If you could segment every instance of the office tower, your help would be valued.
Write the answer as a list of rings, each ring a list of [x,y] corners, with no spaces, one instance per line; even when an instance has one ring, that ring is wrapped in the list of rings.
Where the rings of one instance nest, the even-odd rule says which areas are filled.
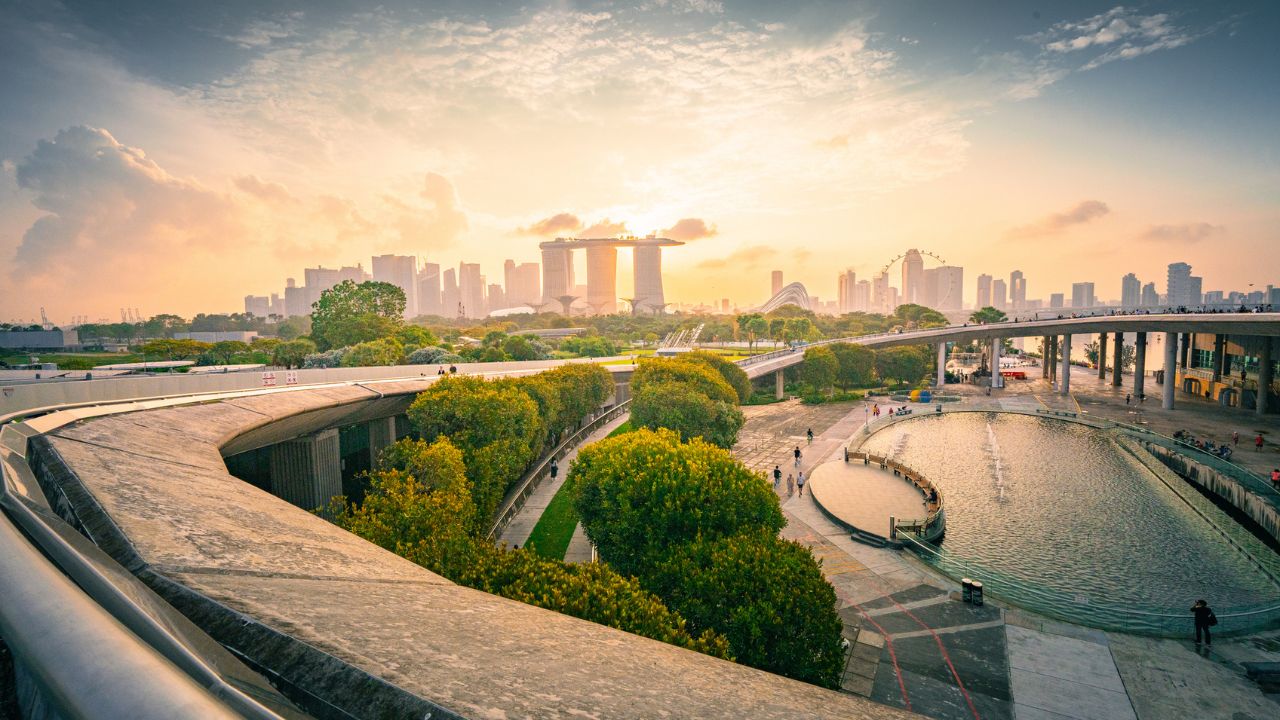
[[[1082,282],[1072,284],[1072,308],[1091,308],[1095,306],[1095,298],[1094,283],[1090,282]]]
[[[267,296],[259,296],[247,295],[244,299],[245,314],[261,318],[265,318],[271,314],[271,298]]]
[[[433,315],[440,316],[444,315],[444,307],[441,296],[441,279],[440,264],[424,263],[418,274],[417,287],[418,315]]]
[[[776,296],[783,289],[783,272],[779,270],[774,270],[771,274],[771,292],[770,297]]]
[[[479,263],[459,263],[458,276],[458,286],[459,300],[462,306],[460,313],[463,317],[472,318],[483,318],[486,314],[484,293],[486,288]]]
[[[1225,303],[1225,295],[1224,291],[1210,291],[1203,294],[1202,303],[1206,305],[1220,305]]]
[[[487,283],[487,307],[489,313],[511,307],[504,290],[501,284],[493,283]]]
[[[1170,306],[1179,306],[1191,304],[1191,268],[1189,264],[1179,262],[1168,265],[1166,290],[1167,302]]]
[[[886,272],[879,272],[872,280],[872,311],[884,314],[891,313],[896,306],[896,298],[890,285],[888,276]]]
[[[1122,279],[1122,291],[1121,306],[1127,308],[1138,307],[1141,303],[1141,293],[1142,287],[1140,282],[1134,273],[1128,273]]]
[[[866,280],[861,280],[856,283],[854,289],[852,303],[852,312],[869,312],[871,305],[871,282]]]
[[[1065,298],[1063,293],[1052,293],[1050,296],[1050,309],[1060,309],[1064,307],[1064,302]]]
[[[1187,304],[1192,305],[1199,305],[1202,301],[1202,277],[1198,276],[1192,276],[1188,279],[1187,300]]]
[[[923,258],[917,249],[908,249],[902,261],[902,304],[921,304],[923,292],[922,286],[924,275]]]
[[[1140,305],[1144,307],[1154,307],[1159,305],[1159,298],[1154,281],[1143,285],[1140,298]]]
[[[442,292],[443,316],[448,318],[465,317],[460,309],[461,301],[456,271],[450,267],[444,271],[442,277]]]
[[[1003,279],[994,279],[992,285],[992,307],[1004,311],[1009,310],[1007,299],[1006,284]]]
[[[286,283],[284,304],[285,304],[285,317],[296,317],[310,314],[311,309],[306,288],[297,286],[294,278],[287,278]]]
[[[343,266],[337,272],[337,281],[341,282],[349,280],[357,284],[371,280],[370,274],[364,271],[362,265],[358,264],[355,266]]]
[[[932,308],[936,308],[938,303],[938,286],[937,282],[938,274],[936,268],[924,270],[917,288],[917,293],[915,303]]]
[[[372,274],[375,281],[388,283],[400,288],[405,294],[405,303],[404,318],[412,318],[419,314],[417,299],[417,258],[413,256],[403,256],[389,254],[372,257]]]
[[[842,313],[853,312],[855,290],[857,282],[855,272],[851,270],[846,270],[838,275],[837,280],[837,312]]]
[[[720,307],[722,313],[729,313],[730,309],[730,300],[727,298],[722,298],[721,301],[721,309]]]
[[[1009,287],[1010,303],[1012,309],[1017,310],[1023,309],[1026,303],[1026,283],[1024,275],[1020,270],[1014,270],[1010,275]]]
[[[535,263],[517,264],[508,259],[504,265],[505,295],[507,306],[512,307],[527,305],[535,308],[541,304],[541,296],[539,286],[539,265]]]
[[[979,309],[990,306],[992,302],[992,276],[988,274],[980,274],[977,279],[977,292],[975,302],[975,308]]]
[[[930,306],[941,311],[954,311],[962,309],[963,287],[963,267],[943,265],[935,269],[932,294],[934,298],[934,304]]]
[[[1280,288],[1268,285],[1265,292],[1264,296],[1266,303],[1271,305],[1275,308],[1280,308]]]

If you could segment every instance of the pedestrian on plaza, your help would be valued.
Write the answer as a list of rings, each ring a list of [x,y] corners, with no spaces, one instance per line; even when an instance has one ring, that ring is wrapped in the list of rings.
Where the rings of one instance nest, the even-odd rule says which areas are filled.
[[[880,416],[881,412],[878,403],[874,405],[873,412],[873,416],[878,418]]]
[[[556,460],[553,456],[550,463],[550,476],[553,481],[556,478],[558,473],[558,465]]]
[[[1190,609],[1194,616],[1195,636],[1195,642],[1198,647],[1201,643],[1202,632],[1205,645],[1211,645],[1211,637],[1210,628],[1218,622],[1215,614],[1204,599],[1198,599]]]
[[[799,468],[801,464],[801,460],[802,454],[799,446],[796,446],[793,452],[794,454],[794,463],[797,468]]]
[[[1233,445],[1238,446],[1239,439],[1239,435],[1238,431],[1233,431],[1232,435],[1232,439]]]
[[[1262,435],[1259,431],[1255,439],[1255,451],[1261,451],[1264,444],[1264,440]]]
[[[1274,488],[1278,491],[1280,491],[1280,468],[1276,468],[1272,470],[1270,477]]]
[[[798,474],[797,480],[798,494],[803,497],[803,491],[806,479],[802,470]]]
[[[780,469],[780,465],[775,465],[775,469],[773,471],[774,482],[774,486],[776,489],[779,485],[781,480],[782,472]]]
[[[786,481],[787,487],[787,494],[789,498],[794,492],[794,475],[788,472]]]
[[[812,444],[814,436],[812,429],[811,428],[807,430],[807,438],[808,444]]]
[[[451,374],[455,374],[457,373],[457,369],[455,365],[451,365],[449,369],[449,373]]]
[[[1131,400],[1132,398],[1131,394],[1126,394],[1126,406],[1128,406],[1131,404]]]

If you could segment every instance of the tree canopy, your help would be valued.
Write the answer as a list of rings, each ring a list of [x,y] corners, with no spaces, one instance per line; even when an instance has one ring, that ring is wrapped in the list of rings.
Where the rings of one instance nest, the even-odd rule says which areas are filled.
[[[919,382],[924,377],[928,370],[928,362],[922,349],[926,346],[913,346],[909,347],[896,347],[880,350],[875,353],[875,370],[882,380],[895,379],[901,383],[914,384]]]
[[[978,324],[987,324],[1003,322],[1007,317],[1005,312],[990,306],[986,306],[973,312],[969,317],[969,321]]]
[[[836,380],[839,368],[839,363],[836,356],[831,349],[825,346],[814,346],[806,349],[804,355],[804,361],[798,368],[798,373],[803,382],[809,385],[814,393],[819,393],[830,389]]]
[[[752,393],[752,387],[751,382],[746,372],[736,364],[724,357],[711,352],[701,350],[685,353],[679,357],[683,360],[703,364],[713,369],[736,391],[739,403],[744,403],[749,399]]]
[[[403,290],[391,283],[372,281],[358,283],[346,280],[322,292],[319,299],[313,304],[311,337],[321,351],[379,339],[395,333],[402,327],[406,298]]]
[[[851,386],[866,386],[872,381],[875,361],[875,352],[867,347],[851,343],[836,343],[828,346],[836,358],[838,365],[836,380],[845,391]]]

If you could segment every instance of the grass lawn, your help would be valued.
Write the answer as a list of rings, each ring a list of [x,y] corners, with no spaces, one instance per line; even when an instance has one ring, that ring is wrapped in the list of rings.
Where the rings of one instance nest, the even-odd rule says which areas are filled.
[[[28,352],[20,353],[11,352],[0,355],[0,359],[9,365],[28,364],[31,356],[38,357],[41,363],[55,363],[63,370],[90,369],[99,365],[134,362],[140,362],[144,359],[142,355],[130,353],[100,353],[88,352],[80,353]]]
[[[563,559],[573,534],[579,521],[579,517],[573,505],[572,499],[574,490],[571,479],[567,479],[553,498],[532,531],[525,547],[543,557],[559,560]],[[631,431],[631,425],[628,420],[613,430],[608,437],[612,437]]]

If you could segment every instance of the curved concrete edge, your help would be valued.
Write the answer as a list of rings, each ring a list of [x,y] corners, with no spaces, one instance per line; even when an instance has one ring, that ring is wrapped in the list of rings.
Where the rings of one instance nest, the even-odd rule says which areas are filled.
[[[432,706],[467,716],[717,717],[734,715],[764,718],[841,717],[857,719],[915,717],[909,713],[458,586],[230,476],[211,461],[221,455],[217,443],[262,425],[262,416],[280,420],[342,404],[348,398],[300,391],[242,402],[189,405],[88,420],[31,440],[33,464],[57,507],[109,553],[253,667],[278,679],[308,711],[329,717],[369,716],[368,708],[403,708],[420,717]]]

